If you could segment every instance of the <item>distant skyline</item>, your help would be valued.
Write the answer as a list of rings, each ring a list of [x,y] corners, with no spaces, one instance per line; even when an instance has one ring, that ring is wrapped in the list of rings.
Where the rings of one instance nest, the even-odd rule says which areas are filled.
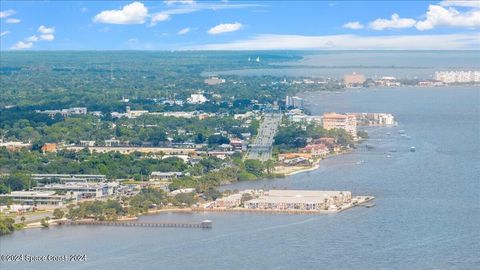
[[[257,50],[374,49],[395,49],[469,50],[480,48],[480,1],[473,0],[459,1],[287,1],[241,1],[229,0],[215,1],[170,0],[160,1],[0,1],[1,50]]]

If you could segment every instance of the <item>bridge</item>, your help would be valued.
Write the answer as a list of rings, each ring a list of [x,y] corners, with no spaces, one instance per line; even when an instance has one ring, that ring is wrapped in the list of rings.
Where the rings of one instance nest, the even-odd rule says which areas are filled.
[[[208,229],[212,228],[212,220],[204,220],[200,222],[194,223],[189,223],[167,222],[148,222],[126,221],[104,221],[84,220],[79,221],[62,221],[56,222],[60,225],[87,225],[108,226],[112,226],[135,227],[151,227],[174,228],[197,228]]]

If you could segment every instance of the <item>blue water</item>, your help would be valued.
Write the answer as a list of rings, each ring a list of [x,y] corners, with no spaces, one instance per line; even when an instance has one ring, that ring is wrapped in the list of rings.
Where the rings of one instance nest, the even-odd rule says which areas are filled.
[[[36,255],[87,254],[88,262],[67,264],[43,263],[33,265],[26,263],[2,263],[1,269],[224,269],[480,269],[480,143],[480,90],[473,87],[452,87],[448,88],[407,88],[349,91],[341,93],[309,94],[308,107],[313,113],[320,114],[326,111],[349,112],[392,112],[401,124],[393,128],[370,128],[370,144],[376,147],[369,152],[362,145],[353,153],[326,159],[318,170],[280,179],[238,183],[225,188],[276,187],[281,188],[350,190],[355,194],[376,196],[374,208],[359,207],[338,214],[315,215],[249,214],[244,213],[170,214],[142,217],[143,220],[199,221],[207,218],[213,220],[214,228],[210,230],[188,229],[128,228],[79,226],[24,230],[0,239],[1,254],[17,253]],[[401,136],[398,131],[403,129],[410,139]],[[412,145],[418,150],[414,153],[408,151]]]
[[[385,76],[392,76],[400,78],[411,78],[432,79],[435,71],[444,70],[480,70],[480,51],[329,51],[322,52],[314,52],[304,55],[302,61],[278,63],[273,63],[271,68],[259,68],[219,71],[211,72],[218,75],[231,74],[245,76],[258,76],[262,75],[285,76],[315,77],[324,78],[343,78],[343,75],[354,72],[365,74],[368,78],[377,78]]]

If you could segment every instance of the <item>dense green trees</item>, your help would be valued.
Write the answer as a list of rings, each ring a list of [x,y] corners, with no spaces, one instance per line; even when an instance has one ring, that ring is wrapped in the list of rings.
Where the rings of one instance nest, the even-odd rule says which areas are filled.
[[[306,144],[306,140],[308,135],[306,131],[302,129],[297,125],[291,124],[280,128],[277,133],[274,139],[274,144],[279,145],[286,148],[295,148],[304,147]]]
[[[142,212],[146,212],[150,206],[154,204],[160,206],[165,202],[166,198],[166,194],[162,190],[150,189],[142,189],[139,193],[132,197],[128,201],[129,205],[129,212],[132,213]],[[136,209],[133,212],[130,208]]]
[[[81,219],[86,218],[91,218],[102,221],[107,220],[116,220],[120,216],[124,215],[125,212],[120,202],[113,200],[109,200],[105,201],[88,201],[80,203],[78,207],[70,208],[67,217],[73,220]]]
[[[13,169],[20,172],[39,173],[92,174],[106,174],[108,178],[129,178],[138,175],[140,179],[147,178],[152,171],[182,171],[186,170],[188,166],[181,159],[174,157],[159,159],[135,153],[128,155],[123,155],[115,152],[101,154],[95,153],[91,153],[87,150],[78,152],[62,151],[46,155],[36,152],[23,151],[13,152],[0,148],[0,167],[3,173],[13,172],[9,177],[0,177],[0,192],[6,193],[9,190],[16,190],[27,189],[35,185],[35,181],[29,181],[28,175],[9,170]]]
[[[4,235],[12,233],[15,229],[15,225],[14,224],[15,222],[13,218],[3,216],[0,214],[0,235]]]
[[[330,137],[334,138],[339,145],[344,146],[353,146],[354,144],[353,137],[346,131],[342,129],[337,129],[327,130],[316,124],[308,124],[302,128],[302,124],[294,123],[288,123],[286,126],[280,127],[274,139],[274,143],[281,151],[286,150],[294,150],[294,148],[298,148],[303,147],[307,144],[307,138],[317,139],[321,137]]]
[[[57,208],[53,211],[53,215],[55,219],[59,219],[63,218],[65,214],[63,210],[59,208]]]
[[[8,175],[0,176],[0,194],[3,194],[8,193],[12,191],[17,191],[27,189],[27,190],[35,186],[36,186],[36,182],[31,180],[30,176],[27,174],[15,171]]]

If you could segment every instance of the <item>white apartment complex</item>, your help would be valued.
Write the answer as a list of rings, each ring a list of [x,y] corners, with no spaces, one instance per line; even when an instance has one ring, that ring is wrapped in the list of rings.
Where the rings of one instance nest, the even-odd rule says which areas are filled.
[[[443,82],[448,84],[449,83],[476,83],[480,82],[480,71],[438,71],[436,72],[435,73],[435,80]]]

